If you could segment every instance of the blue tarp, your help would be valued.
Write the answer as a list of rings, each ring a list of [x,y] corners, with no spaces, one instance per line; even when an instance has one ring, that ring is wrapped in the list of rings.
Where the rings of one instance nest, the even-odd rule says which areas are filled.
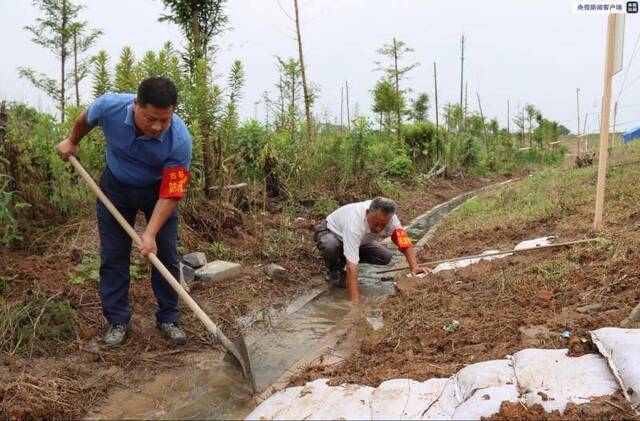
[[[640,137],[640,127],[639,127],[632,129],[623,134],[622,138],[623,142],[623,143],[627,143]]]

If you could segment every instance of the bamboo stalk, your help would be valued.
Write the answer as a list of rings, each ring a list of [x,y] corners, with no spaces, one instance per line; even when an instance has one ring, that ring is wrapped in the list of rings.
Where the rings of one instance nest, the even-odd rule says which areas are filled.
[[[421,266],[428,266],[468,259],[481,258],[509,254],[514,254],[537,250],[553,248],[578,244],[594,242],[602,239],[598,237],[599,238],[584,239],[540,246],[526,248],[517,250],[511,250],[495,252],[485,254],[481,254],[445,259],[426,262],[419,264]],[[409,269],[409,266],[403,266],[403,267],[376,272],[376,274],[380,274],[392,272]]]

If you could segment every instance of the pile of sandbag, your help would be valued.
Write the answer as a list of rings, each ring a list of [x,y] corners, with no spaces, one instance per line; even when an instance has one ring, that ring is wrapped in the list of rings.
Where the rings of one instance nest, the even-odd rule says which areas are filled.
[[[467,366],[450,378],[438,378],[420,382],[408,379],[396,379],[385,381],[377,387],[350,385],[329,386],[326,379],[317,380],[302,386],[289,388],[276,393],[257,407],[246,419],[478,419],[498,413],[503,401],[520,402],[529,406],[540,404],[548,411],[558,410],[563,413],[568,403],[583,404],[596,397],[613,395],[620,387],[636,408],[640,402],[640,397],[635,391],[640,389],[640,358],[633,356],[640,347],[640,330],[607,328],[592,332],[593,340],[605,358],[594,353],[576,357],[568,357],[567,350],[525,349],[502,360],[487,361]]]

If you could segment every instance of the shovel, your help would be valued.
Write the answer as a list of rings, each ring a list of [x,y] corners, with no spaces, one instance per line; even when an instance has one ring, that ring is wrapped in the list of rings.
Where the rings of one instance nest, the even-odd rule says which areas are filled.
[[[166,280],[201,321],[216,340],[220,342],[229,353],[225,359],[233,361],[237,364],[255,393],[256,387],[255,382],[247,349],[244,339],[240,332],[235,333],[231,340],[225,336],[168,270],[154,253],[149,253],[147,258]],[[138,246],[142,246],[142,239],[129,223],[124,218],[102,191],[90,175],[79,162],[76,157],[70,155],[69,160],[73,166],[105,206]],[[228,358],[229,354],[233,358]]]

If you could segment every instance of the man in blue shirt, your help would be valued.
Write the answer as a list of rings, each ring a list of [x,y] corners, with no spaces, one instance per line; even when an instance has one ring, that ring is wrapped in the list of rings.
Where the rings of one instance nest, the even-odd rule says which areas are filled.
[[[139,86],[137,95],[108,93],[98,98],[76,120],[69,137],[57,145],[57,152],[66,161],[70,155],[77,156],[81,139],[96,126],[102,127],[107,142],[106,153],[107,164],[100,180],[100,187],[130,224],[134,225],[138,209],[144,213],[148,224],[142,236],[143,244],[141,250],[143,257],[154,252],[175,278],[179,278],[179,260],[176,247],[177,239],[178,215],[177,203],[183,196],[192,155],[191,136],[185,124],[174,112],[177,102],[176,86],[166,78],[154,77],[144,80]],[[104,314],[111,326],[105,336],[106,345],[114,347],[121,345],[126,336],[131,315],[128,299],[131,239],[101,202],[97,200],[97,216],[101,247],[100,294]],[[186,342],[186,335],[179,324],[178,295],[154,267],[151,278],[153,291],[158,303],[156,318],[158,327],[168,339],[180,344]]]

